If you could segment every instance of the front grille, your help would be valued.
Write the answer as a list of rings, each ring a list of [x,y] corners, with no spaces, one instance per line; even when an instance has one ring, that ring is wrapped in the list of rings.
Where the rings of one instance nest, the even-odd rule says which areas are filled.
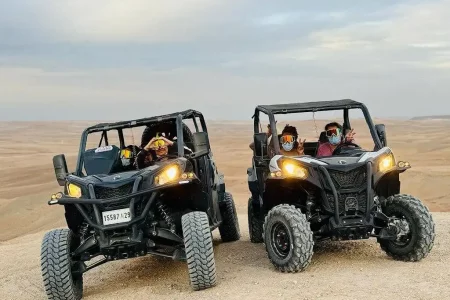
[[[94,188],[95,192],[95,195],[97,199],[104,199],[120,197],[128,195],[132,193],[133,183],[133,182],[120,186],[115,188],[114,188],[102,186],[97,186]],[[106,209],[116,208],[120,208],[129,207],[128,202],[129,204],[130,199],[125,199],[125,200],[118,202],[108,204],[104,204],[103,207]]]
[[[361,186],[367,183],[367,175],[366,170],[367,170],[365,165],[362,166],[347,172],[343,171],[333,170],[328,170],[329,173],[335,187],[338,190],[342,188],[356,188]]]
[[[355,210],[360,212],[365,213],[367,206],[367,195],[365,191],[361,193],[348,193],[342,194],[338,193],[339,214],[343,214],[345,212],[355,211]],[[332,211],[336,210],[335,209],[334,196],[331,194],[327,193],[327,197],[328,203]],[[347,201],[347,206],[346,204]]]

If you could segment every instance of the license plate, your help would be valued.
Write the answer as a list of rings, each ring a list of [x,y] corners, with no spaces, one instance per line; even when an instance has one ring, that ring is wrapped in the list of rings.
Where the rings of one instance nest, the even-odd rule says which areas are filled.
[[[106,225],[115,224],[127,222],[131,220],[130,210],[129,208],[126,208],[122,209],[114,210],[110,211],[102,212],[103,220],[103,225]]]

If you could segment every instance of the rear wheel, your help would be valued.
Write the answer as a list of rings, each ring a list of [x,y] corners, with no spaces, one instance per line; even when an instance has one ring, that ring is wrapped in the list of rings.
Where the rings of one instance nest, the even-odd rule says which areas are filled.
[[[305,216],[301,211],[293,206],[285,204],[281,204],[271,209],[265,219],[263,230],[264,243],[270,260],[277,270],[284,272],[296,272],[305,270],[309,265],[312,259],[314,242],[313,239],[313,233]]]
[[[263,222],[259,219],[257,215],[255,215],[252,202],[253,200],[251,197],[248,201],[248,221],[250,240],[253,243],[262,243],[263,241]]]
[[[382,205],[382,212],[392,219],[390,223],[390,228],[396,231],[397,237],[396,241],[377,239],[383,251],[396,260],[407,261],[420,261],[428,255],[434,245],[435,233],[435,224],[429,211],[425,205],[418,199],[412,196],[403,194],[390,196]]]
[[[236,241],[240,239],[240,231],[238,219],[234,201],[232,195],[229,193],[225,193],[224,197],[224,201],[221,203],[220,207],[222,218],[222,223],[219,227],[219,231],[223,242],[227,242]]]
[[[212,238],[207,214],[205,212],[193,211],[182,216],[182,224],[187,264],[192,288],[197,291],[209,288],[216,285],[216,270]]]
[[[44,286],[48,299],[61,299],[78,300],[82,298],[83,288],[83,280],[82,275],[74,275],[72,272],[72,261],[70,255],[76,245],[72,231],[68,229],[55,229],[45,234],[41,247],[41,269]]]

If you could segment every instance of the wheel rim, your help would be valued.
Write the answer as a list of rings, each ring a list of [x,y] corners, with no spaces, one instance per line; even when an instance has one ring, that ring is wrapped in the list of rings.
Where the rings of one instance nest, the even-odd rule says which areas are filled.
[[[286,258],[289,254],[291,247],[291,241],[289,232],[287,228],[284,224],[280,222],[276,222],[273,226],[271,232],[271,242],[273,246],[273,249],[276,255],[282,258]]]
[[[398,247],[402,248],[408,246],[412,239],[412,224],[408,217],[400,213],[397,213],[392,216],[394,220],[391,224],[396,227],[397,233],[397,238],[395,241],[391,241],[392,244]]]

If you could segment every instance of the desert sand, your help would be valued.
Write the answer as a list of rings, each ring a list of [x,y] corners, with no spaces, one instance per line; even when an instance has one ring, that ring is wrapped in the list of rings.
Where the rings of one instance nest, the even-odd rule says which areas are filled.
[[[214,157],[219,168],[225,175],[227,188],[234,196],[240,220],[241,241],[222,245],[218,232],[214,232],[216,245],[215,252],[219,281],[217,287],[201,292],[191,292],[185,264],[151,256],[105,264],[85,274],[84,298],[89,299],[269,299],[389,299],[450,299],[450,270],[450,186],[450,140],[448,136],[449,120],[375,120],[386,124],[388,141],[398,160],[408,160],[413,168],[401,175],[402,192],[417,196],[429,207],[436,223],[437,235],[435,245],[430,255],[419,263],[395,262],[382,252],[375,240],[338,243],[324,243],[317,245],[311,267],[304,272],[295,274],[282,274],[275,271],[269,261],[262,244],[250,244],[248,234],[246,206],[249,196],[246,169],[251,166],[251,151],[248,146],[252,139],[252,122],[208,122]],[[39,264],[40,244],[45,231],[65,225],[63,207],[46,205],[50,194],[60,190],[53,175],[52,156],[65,152],[70,170],[74,168],[81,130],[97,122],[78,121],[72,122],[0,122],[0,161],[2,168],[0,179],[0,299],[46,299],[42,286]],[[368,130],[363,122],[359,120],[352,124],[356,132],[356,142],[367,148],[373,148]],[[317,140],[314,121],[288,122],[297,126],[300,136],[309,140]],[[327,120],[317,120],[318,134]],[[140,144],[140,132],[134,131],[135,144]]]

